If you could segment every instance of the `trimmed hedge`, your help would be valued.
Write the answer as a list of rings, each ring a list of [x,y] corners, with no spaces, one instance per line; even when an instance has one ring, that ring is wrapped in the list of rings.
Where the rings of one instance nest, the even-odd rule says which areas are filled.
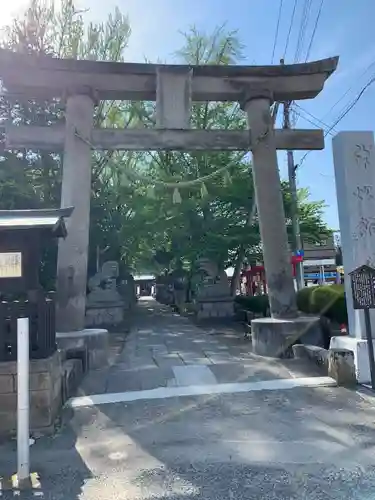
[[[325,317],[339,324],[348,324],[346,301],[344,285],[317,285],[310,287],[305,287],[297,293],[297,306],[300,311],[309,314],[313,314]],[[267,295],[250,297],[246,296],[236,296],[235,303],[238,309],[241,309],[265,316],[269,315],[269,300]]]
[[[297,306],[298,310],[307,314],[311,313],[311,308],[310,304],[311,300],[311,296],[313,291],[318,286],[314,286],[312,287],[304,287],[299,292],[298,290],[296,300],[297,298]]]
[[[308,287],[301,290],[297,293],[297,306],[300,311],[310,314],[314,314],[325,317],[339,324],[347,324],[348,320],[344,285],[326,285],[318,286]]]

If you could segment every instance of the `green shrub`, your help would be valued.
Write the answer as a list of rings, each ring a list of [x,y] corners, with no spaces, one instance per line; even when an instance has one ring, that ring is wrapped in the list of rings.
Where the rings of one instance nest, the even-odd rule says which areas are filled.
[[[347,311],[345,295],[345,290],[343,285],[326,285],[322,286],[307,287],[299,291],[297,295],[297,305],[299,310],[305,313],[310,313],[325,317],[340,324],[343,323],[347,324]]]
[[[297,304],[298,310],[307,314],[311,313],[311,298],[312,292],[318,287],[314,286],[312,287],[305,287],[298,291],[297,296]]]
[[[335,321],[340,324],[344,324],[346,325],[348,324],[348,320],[347,307],[345,293],[344,293],[340,295],[339,295],[337,299],[332,308],[332,316]]]
[[[332,285],[330,286],[322,286],[317,288],[312,295],[312,313],[323,315],[332,321],[334,321],[340,324],[343,323],[348,324],[345,294],[345,290],[343,285]]]
[[[269,315],[268,314],[269,308],[269,300],[267,295],[261,295],[257,296],[237,296],[235,299],[235,304],[241,309],[265,316]]]
[[[300,311],[306,314],[314,314],[325,317],[340,324],[347,324],[348,320],[344,285],[325,285],[321,286],[317,285],[310,287],[305,287],[297,293],[297,306]],[[253,314],[267,316],[269,311],[269,300],[267,295],[262,295],[253,297],[245,296],[236,296],[235,301],[236,309],[241,309],[255,313]]]

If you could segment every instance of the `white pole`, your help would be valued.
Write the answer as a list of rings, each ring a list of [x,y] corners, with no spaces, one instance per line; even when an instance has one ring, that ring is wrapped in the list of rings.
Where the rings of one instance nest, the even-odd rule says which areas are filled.
[[[326,281],[325,280],[325,270],[324,265],[321,265],[320,269],[321,275],[321,284],[324,285],[325,285]]]
[[[29,318],[17,318],[17,380],[18,384],[17,403],[17,474],[19,482],[29,478],[29,472],[30,468],[29,459]]]

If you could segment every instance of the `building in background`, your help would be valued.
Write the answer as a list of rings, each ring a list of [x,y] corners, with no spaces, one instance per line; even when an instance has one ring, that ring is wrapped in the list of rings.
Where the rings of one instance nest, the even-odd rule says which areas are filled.
[[[305,281],[322,283],[327,282],[337,282],[337,269],[336,258],[337,250],[334,238],[334,235],[315,243],[304,243],[304,259],[303,263],[304,269],[304,275]]]
[[[155,286],[156,280],[154,275],[148,274],[142,275],[134,275],[134,283],[137,297],[144,296],[149,296],[154,295],[155,291]]]

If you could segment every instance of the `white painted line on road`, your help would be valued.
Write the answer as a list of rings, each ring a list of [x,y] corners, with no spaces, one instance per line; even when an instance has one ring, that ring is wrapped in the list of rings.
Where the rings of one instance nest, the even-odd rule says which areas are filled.
[[[230,383],[211,385],[203,385],[172,387],[161,387],[149,390],[123,392],[119,393],[99,394],[72,398],[67,402],[67,406],[73,408],[105,404],[137,401],[142,400],[164,399],[177,397],[190,396],[196,396],[218,394],[231,394],[258,391],[266,391],[283,390],[304,387],[312,387],[336,386],[335,380],[329,377],[302,377],[304,378],[284,379],[276,379],[267,381],[263,381],[243,383]]]
[[[186,366],[176,366],[172,367],[173,372],[176,380],[177,386],[185,386],[208,385],[217,384],[217,380],[213,373],[207,366],[203,365],[188,365]]]

